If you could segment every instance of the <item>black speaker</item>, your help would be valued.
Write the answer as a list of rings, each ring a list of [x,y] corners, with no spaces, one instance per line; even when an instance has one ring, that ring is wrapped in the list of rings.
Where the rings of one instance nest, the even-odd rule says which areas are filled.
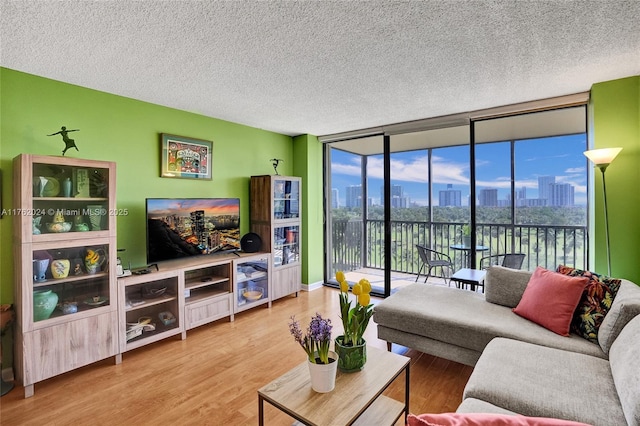
[[[242,251],[248,253],[254,253],[259,251],[261,247],[262,243],[261,237],[255,233],[249,233],[244,235],[241,239],[240,243]]]

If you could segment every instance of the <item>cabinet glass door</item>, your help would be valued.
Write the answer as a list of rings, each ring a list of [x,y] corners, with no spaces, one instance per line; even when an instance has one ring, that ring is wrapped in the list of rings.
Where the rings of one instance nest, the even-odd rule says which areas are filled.
[[[287,226],[276,227],[274,230],[274,267],[297,263],[300,261],[299,254],[300,256],[299,225]]]
[[[70,232],[102,231],[109,230],[110,222],[107,217],[115,212],[109,212],[109,168],[86,167],[40,163],[34,163],[32,171],[33,234],[60,234]]]
[[[236,271],[236,295],[237,299],[236,304],[237,308],[247,305],[262,303],[269,299],[268,272],[268,258],[262,258],[237,264]]]
[[[32,252],[33,260],[32,292],[33,304],[33,319],[34,323],[65,315],[70,315],[110,305],[115,302],[109,301],[109,248],[107,244],[91,246],[80,246],[61,248],[38,249]]]
[[[299,218],[299,181],[295,180],[279,179],[275,179],[274,184],[274,210],[274,219],[292,219]]]

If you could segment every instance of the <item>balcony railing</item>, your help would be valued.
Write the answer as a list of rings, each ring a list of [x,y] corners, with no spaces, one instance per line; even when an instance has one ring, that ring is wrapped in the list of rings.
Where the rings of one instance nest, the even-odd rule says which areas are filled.
[[[486,251],[478,251],[476,257],[476,268],[482,256],[517,252],[526,254],[522,269],[532,270],[539,266],[554,270],[560,263],[586,270],[587,260],[587,230],[585,226],[562,226],[481,224],[476,227],[477,245],[488,247]],[[417,274],[421,264],[415,245],[422,245],[450,255],[458,269],[464,266],[462,253],[451,248],[452,245],[461,243],[461,229],[464,223],[421,222],[391,221],[391,271]],[[334,220],[333,224],[332,247],[333,273],[338,270],[351,271],[363,268],[373,268],[384,269],[384,222],[380,220]]]

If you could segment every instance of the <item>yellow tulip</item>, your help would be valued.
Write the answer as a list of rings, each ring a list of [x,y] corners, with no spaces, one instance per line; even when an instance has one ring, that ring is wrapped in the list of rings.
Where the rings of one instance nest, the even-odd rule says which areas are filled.
[[[347,282],[345,281],[341,281],[340,284],[340,288],[341,292],[346,293],[348,292],[349,288],[349,286]]]
[[[341,283],[346,280],[344,273],[341,271],[337,271],[335,277],[338,282]]]
[[[352,289],[352,293],[357,296],[360,296],[358,295],[362,294],[362,286],[358,283],[359,284],[355,284]]]
[[[362,278],[359,282],[360,286],[361,284],[362,290],[363,292],[369,294],[371,291],[371,286],[370,282],[366,279]]]
[[[367,293],[363,293],[359,295],[358,296],[358,302],[361,306],[365,307],[369,305],[370,303],[370,295]]]

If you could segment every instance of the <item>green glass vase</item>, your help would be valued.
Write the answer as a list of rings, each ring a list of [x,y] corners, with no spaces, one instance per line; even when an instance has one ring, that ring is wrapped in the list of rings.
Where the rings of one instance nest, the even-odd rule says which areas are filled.
[[[338,369],[343,372],[350,373],[359,371],[363,369],[367,359],[366,348],[366,341],[362,339],[363,344],[357,345],[343,345],[344,336],[340,335],[335,338],[335,350],[338,355]]]
[[[48,319],[56,307],[58,300],[58,295],[50,290],[33,290],[33,317],[35,322],[43,320]]]

